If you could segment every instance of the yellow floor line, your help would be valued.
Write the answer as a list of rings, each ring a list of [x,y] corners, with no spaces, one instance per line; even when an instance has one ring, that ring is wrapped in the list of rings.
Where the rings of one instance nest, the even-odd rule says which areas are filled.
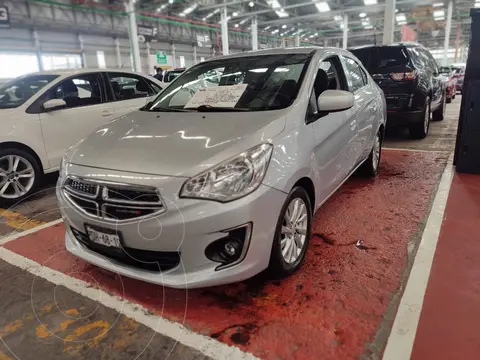
[[[9,210],[4,209],[0,208],[0,224],[4,224],[16,230],[28,230],[44,224],[45,222],[29,218],[15,211]]]

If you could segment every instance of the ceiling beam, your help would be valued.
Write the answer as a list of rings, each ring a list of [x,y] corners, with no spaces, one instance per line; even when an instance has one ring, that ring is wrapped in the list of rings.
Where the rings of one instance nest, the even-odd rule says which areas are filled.
[[[229,6],[238,5],[247,2],[251,1],[249,0],[237,0],[239,1],[234,1],[228,2],[221,4],[216,4],[204,6],[199,7],[198,11],[213,9],[215,9],[221,6]]]

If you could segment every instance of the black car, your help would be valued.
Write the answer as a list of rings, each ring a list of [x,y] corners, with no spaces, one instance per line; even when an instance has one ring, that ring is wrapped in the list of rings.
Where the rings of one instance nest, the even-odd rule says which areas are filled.
[[[388,118],[388,126],[407,126],[412,137],[419,138],[425,138],[428,132],[431,115],[433,120],[444,120],[446,97],[446,90],[436,62],[428,50],[418,44],[412,43],[402,43],[389,45],[356,47],[350,50],[364,65],[378,85],[384,92],[387,104]]]

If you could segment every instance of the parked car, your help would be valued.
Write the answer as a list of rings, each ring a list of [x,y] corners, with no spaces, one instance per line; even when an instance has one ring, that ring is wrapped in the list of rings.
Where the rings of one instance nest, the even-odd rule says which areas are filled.
[[[460,63],[456,64],[452,64],[452,69],[454,72],[454,77],[455,77],[457,81],[456,90],[461,93],[462,93],[465,73],[466,64]]]
[[[169,85],[169,84],[185,71],[185,69],[183,68],[176,68],[178,69],[168,70],[163,70],[160,74],[155,76],[156,79],[161,82],[161,85],[162,89]]]
[[[454,71],[449,67],[441,67],[439,70],[440,74],[443,78],[444,84],[445,89],[446,87],[446,101],[447,103],[451,103],[452,99],[455,99],[456,93],[457,78],[454,75]]]
[[[268,268],[278,276],[287,276],[300,267],[310,242],[313,213],[356,171],[374,177],[378,170],[385,127],[386,107],[382,92],[356,58],[349,52],[337,48],[310,48],[276,49],[236,54],[204,62],[190,68],[148,105],[99,129],[68,151],[63,160],[57,187],[57,194],[66,229],[66,248],[73,254],[95,265],[134,278],[171,287],[205,287],[244,280]],[[218,74],[218,81],[211,81],[212,74]]]
[[[443,120],[445,114],[446,94],[437,64],[428,50],[418,44],[412,43],[402,43],[390,45],[357,47],[351,50],[361,61],[385,94],[388,112],[388,122],[391,127],[397,126],[408,127],[412,137],[421,139],[427,137],[431,116],[435,121]]]
[[[40,182],[44,173],[57,171],[65,151],[99,126],[138,108],[146,104],[148,98],[158,93],[161,89],[159,81],[132,72],[117,70],[107,70],[71,69],[42,72],[22,76],[0,85],[0,112],[2,119],[0,126],[0,204],[15,203],[31,195]]]

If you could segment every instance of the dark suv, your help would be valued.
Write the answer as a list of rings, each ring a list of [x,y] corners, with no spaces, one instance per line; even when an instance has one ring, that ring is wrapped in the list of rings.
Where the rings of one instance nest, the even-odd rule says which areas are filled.
[[[431,113],[433,120],[444,120],[446,99],[444,83],[438,69],[438,65],[428,50],[418,44],[412,43],[401,43],[390,45],[357,47],[350,50],[364,65],[378,85],[384,92],[387,104],[388,118],[388,126],[405,126],[409,128],[411,136],[417,138],[425,138],[428,132]]]

